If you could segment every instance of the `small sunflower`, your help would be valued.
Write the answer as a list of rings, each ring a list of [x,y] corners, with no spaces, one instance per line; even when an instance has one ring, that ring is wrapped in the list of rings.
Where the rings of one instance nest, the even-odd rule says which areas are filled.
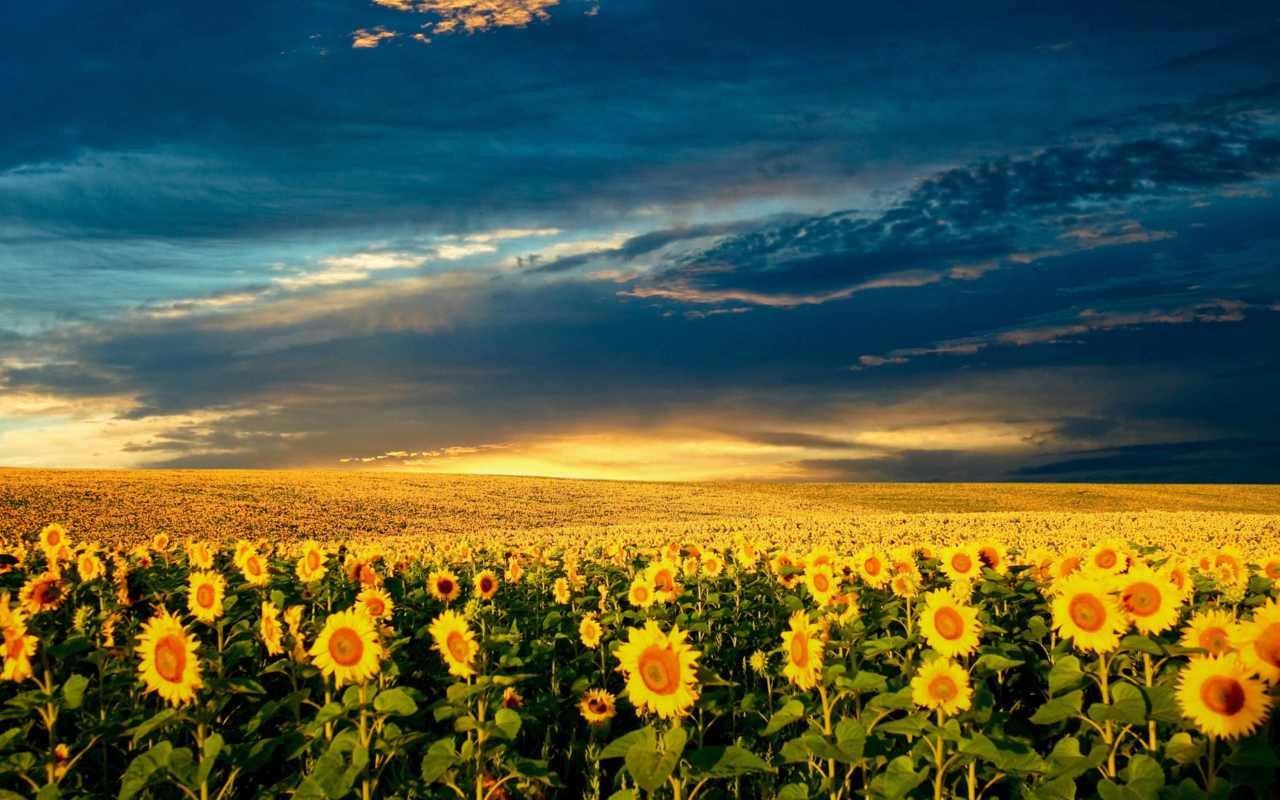
[[[839,586],[833,576],[831,567],[828,562],[820,565],[808,567],[804,573],[803,580],[811,595],[820,607],[829,604],[832,597],[839,593]]]
[[[162,532],[157,534],[153,537],[151,547],[158,552],[163,552],[167,551],[170,543],[169,536],[165,533]]]
[[[958,545],[942,549],[940,556],[940,567],[942,571],[951,581],[970,580],[979,577],[982,564],[980,554],[976,548],[970,545]]]
[[[669,635],[663,632],[656,621],[650,620],[641,628],[633,628],[628,630],[628,640],[614,651],[621,664],[616,670],[624,673],[631,702],[641,711],[653,713],[664,719],[683,716],[700,695],[696,681],[697,661],[701,653],[692,649],[686,640],[689,633],[674,625]]]
[[[787,655],[787,660],[783,670],[783,675],[801,690],[813,689],[821,675],[823,664],[823,644],[818,635],[821,629],[810,621],[806,611],[798,610],[791,615],[789,622],[789,630],[783,631],[782,636],[783,649]]]
[[[1274,581],[1280,582],[1280,554],[1272,554],[1262,560],[1260,565],[1264,576]]]
[[[90,552],[86,552],[79,555],[77,559],[77,571],[81,581],[86,582],[95,580],[104,576],[105,570],[103,562],[96,554]]]
[[[588,615],[583,617],[579,626],[579,633],[582,644],[589,649],[594,649],[599,646],[603,634],[603,630],[599,622],[592,616]]]
[[[646,569],[645,576],[648,582],[653,588],[655,601],[662,603],[673,602],[680,596],[682,588],[676,579],[678,572],[678,567],[670,561],[662,560],[650,564]]]
[[[459,597],[461,588],[456,575],[447,569],[441,569],[430,574],[428,578],[428,586],[433,597],[441,602],[451,602]]]
[[[707,552],[702,557],[702,567],[704,572],[710,577],[717,577],[722,574],[725,566],[723,558],[714,552]]]
[[[858,574],[865,584],[873,588],[880,588],[889,583],[891,576],[885,559],[879,552],[869,548],[863,548],[854,558]]]
[[[572,598],[572,594],[567,577],[558,577],[554,583],[553,592],[554,601],[558,604],[569,604]]]
[[[1195,588],[1189,564],[1182,558],[1171,558],[1156,572],[1175,588],[1179,598],[1184,602],[1189,600],[1194,596]]]
[[[308,540],[302,543],[301,554],[298,560],[295,571],[300,580],[305,583],[311,583],[323,579],[328,571],[325,554],[319,544],[313,540]]]
[[[226,581],[219,573],[212,571],[194,572],[189,576],[188,609],[198,620],[207,624],[212,624],[222,615]]]
[[[971,708],[973,692],[967,672],[957,664],[952,663],[948,658],[938,658],[927,663],[920,668],[911,682],[913,703],[925,708],[938,709],[949,715]]]
[[[512,687],[507,687],[504,691],[501,701],[504,708],[521,708],[523,704],[523,697]]]
[[[233,557],[233,563],[238,568],[242,568],[244,561],[249,554],[257,552],[253,543],[246,540],[238,540],[235,546]]]
[[[446,610],[430,624],[429,631],[435,642],[435,647],[444,657],[450,674],[465,678],[477,674],[474,668],[474,659],[479,649],[479,645],[468,625],[465,617],[451,610]]]
[[[51,523],[42,529],[39,536],[39,544],[41,548],[47,551],[56,550],[66,544],[68,539],[67,533],[64,527],[57,523]]]
[[[603,689],[590,689],[583,694],[578,705],[581,715],[593,727],[601,727],[616,715],[616,697]]]
[[[524,573],[524,570],[518,559],[514,558],[509,559],[506,571],[504,577],[507,582],[513,585],[519,584]]]
[[[1144,563],[1134,563],[1126,574],[1116,577],[1115,585],[1119,587],[1119,597],[1122,608],[1141,634],[1159,633],[1176,626],[1180,616],[1182,602],[1176,588]]]
[[[138,669],[148,692],[154,691],[171,704],[178,706],[195,699],[196,691],[203,686],[197,654],[198,643],[195,637],[185,631],[177,615],[162,609],[147,622],[143,623],[136,652],[141,659]]]
[[[1198,656],[1191,658],[1187,667],[1181,674],[1176,694],[1178,702],[1185,716],[1191,718],[1198,728],[1207,734],[1229,739],[1250,735],[1266,718],[1273,699],[1267,696],[1263,683],[1252,676],[1252,670],[1243,664],[1235,655],[1228,654],[1223,656]]]
[[[213,550],[208,542],[193,542],[188,544],[186,549],[188,562],[190,566],[205,570],[212,568],[213,564]]]
[[[18,598],[23,610],[32,615],[45,611],[56,610],[65,602],[66,595],[62,581],[58,575],[51,572],[47,572],[41,575],[29,578],[24,584],[20,590]]]
[[[1249,621],[1240,623],[1238,629],[1239,641],[1237,645],[1242,663],[1272,685],[1280,684],[1280,602],[1271,598],[1265,605],[1255,608],[1253,618]]]
[[[641,576],[636,578],[630,586],[628,594],[628,600],[631,605],[638,607],[647,608],[652,606],[655,601],[655,596],[653,588],[645,578]]]
[[[357,597],[357,605],[375,619],[389,620],[394,612],[395,605],[389,593],[384,588],[373,586],[367,586],[361,590]]]
[[[1052,602],[1054,626],[1062,636],[1072,638],[1076,649],[1106,652],[1118,648],[1121,634],[1128,627],[1128,623],[1114,596],[1109,593],[1107,585],[1097,578],[1087,574],[1082,574],[1055,581],[1057,592]]]
[[[241,567],[242,574],[248,583],[259,586],[268,584],[270,577],[267,563],[265,558],[255,551],[246,556]]]
[[[1073,551],[1064,554],[1053,560],[1049,570],[1049,582],[1055,582],[1081,571],[1085,562],[1084,554],[1078,551]]]
[[[330,614],[315,643],[309,651],[314,665],[319,668],[324,678],[334,675],[336,687],[340,688],[347,683],[362,683],[379,673],[381,667],[382,645],[378,640],[372,619],[366,614],[355,609]]]
[[[902,598],[911,598],[916,597],[919,593],[919,586],[916,579],[907,574],[895,574],[890,581],[890,590],[894,596]]]
[[[474,588],[475,596],[482,600],[488,600],[493,598],[498,590],[499,585],[499,581],[495,573],[491,570],[486,569],[476,575],[474,581]]]
[[[267,651],[268,655],[280,655],[284,653],[282,641],[283,633],[280,624],[280,609],[270,601],[264,601],[261,605],[261,614],[260,633]]]
[[[920,614],[920,627],[930,648],[949,658],[974,653],[978,647],[981,624],[977,619],[977,610],[962,602],[949,590],[938,590],[926,594],[925,605]]]

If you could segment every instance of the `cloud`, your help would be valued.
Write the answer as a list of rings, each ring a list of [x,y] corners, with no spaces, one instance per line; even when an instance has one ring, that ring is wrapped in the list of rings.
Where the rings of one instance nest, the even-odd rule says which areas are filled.
[[[378,47],[383,40],[398,37],[399,33],[387,30],[381,25],[371,30],[361,29],[352,32],[351,36],[353,40],[352,49],[370,49]]]
[[[437,34],[447,34],[459,32],[470,34],[504,27],[523,28],[536,21],[545,21],[551,18],[547,10],[559,4],[559,0],[373,0],[377,5],[401,11],[414,11],[432,14],[440,18],[439,22],[422,26]]]

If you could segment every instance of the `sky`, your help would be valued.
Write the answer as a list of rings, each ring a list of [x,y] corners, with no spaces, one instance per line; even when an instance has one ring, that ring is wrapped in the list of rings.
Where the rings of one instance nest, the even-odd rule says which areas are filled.
[[[1280,14],[1271,2],[698,2],[651,0],[226,0],[201,3],[18,1],[0,9],[0,332],[0,467],[349,469],[665,480],[1277,483],[1280,479]]]

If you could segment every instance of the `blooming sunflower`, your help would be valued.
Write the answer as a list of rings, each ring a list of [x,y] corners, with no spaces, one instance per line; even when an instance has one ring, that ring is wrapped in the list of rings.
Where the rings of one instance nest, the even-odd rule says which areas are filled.
[[[256,552],[254,544],[246,540],[239,540],[236,544],[233,556],[233,563],[238,568],[242,568],[244,561],[250,553]]]
[[[702,557],[702,567],[704,572],[710,577],[717,577],[722,574],[725,566],[724,561],[719,555],[713,552],[707,552]]]
[[[1075,575],[1055,581],[1057,592],[1052,602],[1054,625],[1062,637],[1072,637],[1076,649],[1107,652],[1118,647],[1121,633],[1128,628],[1128,623],[1114,596],[1109,593],[1107,584],[1098,578],[1090,574]]]
[[[616,715],[616,697],[603,689],[590,689],[583,694],[578,705],[581,715],[593,727],[601,727]]]
[[[832,568],[828,562],[818,566],[811,566],[806,569],[803,580],[811,595],[820,606],[828,605],[832,597],[839,592],[839,584],[833,579]]]
[[[1280,582],[1280,554],[1273,554],[1262,560],[1261,565],[1263,575],[1275,581]]]
[[[394,611],[395,605],[389,594],[385,589],[374,586],[367,586],[357,595],[357,605],[374,618],[385,620],[390,619]]]
[[[918,583],[911,575],[905,574],[894,574],[890,582],[890,590],[895,596],[903,598],[912,598],[918,595]]]
[[[483,600],[488,600],[493,598],[498,590],[499,582],[495,573],[491,570],[486,569],[476,575],[474,581],[474,589],[476,597]]]
[[[225,595],[226,580],[220,574],[214,571],[192,572],[189,578],[188,603],[189,610],[199,621],[212,625],[223,612],[223,602]]]
[[[1049,581],[1055,582],[1078,572],[1082,570],[1084,565],[1084,554],[1078,551],[1073,551],[1063,554],[1054,560],[1049,569]]]
[[[571,600],[572,596],[568,579],[565,577],[558,577],[554,583],[553,592],[554,601],[558,604],[569,604]]]
[[[28,634],[25,623],[26,619],[21,610],[10,609],[10,597],[7,592],[0,595],[0,628],[3,634],[3,670],[0,674],[0,679],[19,682],[34,676],[29,657],[35,653],[39,638]]]
[[[670,634],[663,633],[656,621],[650,620],[641,628],[628,629],[628,640],[614,651],[621,664],[616,669],[624,673],[631,702],[640,710],[656,714],[663,719],[682,716],[697,699],[699,694],[696,678],[697,661],[702,653],[693,650],[686,641],[688,633],[674,624]]]
[[[579,626],[579,632],[582,644],[589,649],[594,649],[599,646],[603,632],[601,625],[593,616],[588,615],[583,617]]]
[[[958,545],[941,550],[940,565],[941,570],[951,581],[966,580],[971,580],[979,576],[982,562],[980,555],[976,548],[970,545]]]
[[[429,631],[435,642],[435,647],[444,657],[450,674],[464,678],[477,674],[473,667],[475,656],[479,649],[479,643],[475,641],[474,633],[470,629],[464,616],[451,610],[447,610],[430,623]]]
[[[59,576],[51,572],[47,572],[41,575],[29,578],[20,589],[18,598],[22,608],[30,615],[59,608],[66,599],[63,583]]]
[[[192,566],[201,569],[210,569],[213,565],[213,551],[208,542],[193,542],[188,544],[186,549],[188,562]]]
[[[509,559],[507,569],[504,577],[507,582],[514,585],[519,583],[523,575],[524,570],[518,559],[514,558]]]
[[[1265,720],[1272,701],[1266,694],[1264,684],[1252,676],[1252,670],[1231,653],[1223,656],[1198,656],[1191,658],[1187,667],[1181,674],[1176,694],[1181,709],[1202,731],[1208,734],[1229,739],[1250,735],[1259,724]]]
[[[920,626],[930,648],[949,658],[973,653],[979,645],[979,633],[981,626],[977,619],[977,610],[962,602],[949,590],[936,590],[925,595],[925,606],[920,613]]]
[[[158,552],[164,552],[168,550],[169,544],[169,536],[165,533],[162,532],[155,535],[152,540],[152,548]]]
[[[295,571],[301,581],[307,583],[318,581],[324,578],[328,571],[324,552],[318,543],[313,540],[308,540],[302,543],[301,552]]]
[[[346,683],[361,683],[378,674],[381,667],[382,645],[378,640],[372,619],[366,614],[355,609],[330,614],[309,653],[315,666],[319,668],[324,677],[334,676],[336,688],[340,688]]]
[[[154,691],[171,704],[178,706],[195,699],[196,690],[203,687],[199,663],[196,653],[198,645],[196,638],[185,631],[177,615],[162,609],[147,622],[143,623],[136,652],[141,659],[138,669],[148,692]]]
[[[1237,645],[1242,663],[1272,685],[1280,684],[1280,602],[1272,598],[1266,604],[1255,609],[1252,620],[1240,623],[1238,629],[1239,641]]]
[[[1009,560],[1006,548],[1001,543],[989,538],[978,547],[978,555],[981,566],[992,570],[1000,574],[1007,573]]]
[[[636,578],[630,586],[628,594],[628,600],[631,605],[646,608],[651,607],[655,601],[655,595],[652,586],[642,576]]]
[[[790,627],[781,634],[784,650],[787,654],[787,661],[782,674],[800,689],[805,690],[813,688],[821,674],[823,663],[823,643],[817,636],[819,628],[810,621],[806,611],[798,610],[791,615],[789,622]]]
[[[1138,562],[1133,564],[1127,573],[1117,577],[1114,582],[1119,588],[1119,598],[1123,610],[1141,634],[1159,633],[1175,626],[1179,620],[1182,602],[1176,588],[1146,564]]]
[[[919,670],[911,682],[913,702],[922,707],[932,709],[939,709],[945,714],[952,714],[971,708],[972,690],[967,672],[957,664],[952,663],[948,658],[938,658],[924,664]]]
[[[430,574],[428,578],[428,586],[433,597],[441,602],[449,602],[458,598],[461,592],[461,588],[456,575],[449,570],[441,569]]]
[[[68,536],[64,527],[57,523],[52,523],[44,527],[41,531],[39,537],[39,543],[41,548],[47,551],[55,551],[67,543]]]
[[[280,609],[270,601],[264,601],[261,605],[261,614],[260,633],[267,651],[268,655],[282,655],[284,651],[282,642],[283,632],[280,625]]]
[[[1220,610],[1212,609],[1205,612],[1194,614],[1183,631],[1180,643],[1183,647],[1208,649],[1210,655],[1221,655],[1232,649],[1239,638],[1239,628],[1232,614]]]
[[[1172,585],[1183,602],[1190,600],[1194,594],[1195,588],[1189,565],[1185,559],[1176,557],[1170,559],[1161,567],[1157,570],[1157,574],[1164,578],[1168,583]]]
[[[103,562],[96,554],[89,552],[85,552],[78,556],[77,561],[77,572],[82,582],[88,582],[103,577],[105,570]]]
[[[875,588],[884,587],[889,581],[891,576],[884,558],[881,554],[870,548],[863,548],[854,558],[858,573],[864,583],[870,587]]]
[[[520,708],[523,704],[523,697],[512,687],[507,687],[504,691],[501,701],[504,708]]]
[[[679,568],[673,563],[665,560],[661,560],[651,564],[646,568],[645,575],[648,582],[653,588],[655,601],[663,603],[675,601],[683,589],[676,580]]]
[[[1115,575],[1125,570],[1128,565],[1128,560],[1125,554],[1125,547],[1122,543],[1115,540],[1107,540],[1096,545],[1088,552],[1085,562],[1085,569],[1096,574]]]
[[[266,559],[255,551],[246,556],[241,567],[242,574],[248,583],[259,586],[268,584],[270,578]]]

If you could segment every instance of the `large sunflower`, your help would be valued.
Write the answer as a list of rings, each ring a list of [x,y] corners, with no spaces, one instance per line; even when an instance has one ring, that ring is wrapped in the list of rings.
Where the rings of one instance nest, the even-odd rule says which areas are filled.
[[[1252,676],[1252,671],[1233,654],[1222,656],[1199,656],[1191,658],[1187,667],[1182,672],[1176,694],[1181,709],[1204,733],[1229,739],[1250,735],[1259,724],[1265,720],[1272,701],[1266,694],[1264,684]]]
[[[222,615],[226,583],[224,578],[216,571],[194,572],[189,576],[188,609],[198,620],[207,624],[212,624]]]
[[[582,696],[578,705],[581,715],[593,727],[602,727],[610,719],[616,715],[616,697],[603,689],[589,689]]]
[[[1076,649],[1106,652],[1118,648],[1121,633],[1128,628],[1128,623],[1118,603],[1103,581],[1086,574],[1079,574],[1055,581],[1056,593],[1052,603],[1054,626],[1063,637],[1072,637]]]
[[[1266,604],[1255,609],[1252,620],[1240,623],[1238,629],[1240,657],[1244,664],[1273,686],[1280,683],[1280,603],[1272,598]]]
[[[943,573],[954,582],[960,580],[971,580],[980,576],[981,563],[981,556],[977,549],[970,545],[959,545],[943,549],[940,555],[940,567]]]
[[[949,715],[971,708],[973,691],[966,671],[946,658],[937,658],[923,665],[911,682],[913,702],[921,707],[940,710]]]
[[[979,645],[979,633],[981,626],[977,619],[977,610],[960,601],[953,593],[947,590],[939,590],[927,593],[924,606],[920,615],[920,626],[930,648],[949,658],[973,653]]]
[[[203,687],[199,662],[196,655],[198,644],[196,638],[185,631],[177,615],[162,609],[147,622],[143,623],[136,652],[141,660],[138,669],[148,692],[154,691],[171,704],[176,706],[195,700],[196,690]]]
[[[1114,582],[1119,588],[1119,597],[1122,608],[1141,634],[1159,633],[1175,626],[1179,620],[1182,602],[1176,587],[1144,563],[1134,563],[1126,574],[1116,577]]]
[[[389,593],[384,588],[373,586],[366,586],[357,596],[357,604],[372,617],[376,619],[389,620],[394,612],[395,605]]]
[[[464,678],[477,674],[473,666],[475,656],[479,649],[479,645],[467,623],[465,617],[451,610],[447,610],[430,623],[429,631],[435,642],[435,647],[444,657],[450,674]]]
[[[430,574],[428,578],[428,587],[433,597],[441,602],[449,602],[458,598],[461,588],[456,575],[447,569],[441,569]]]
[[[66,595],[61,577],[53,572],[47,572],[41,575],[29,578],[20,589],[18,598],[23,610],[31,615],[59,608],[65,601]]]
[[[640,710],[656,714],[663,719],[682,716],[698,698],[699,690],[696,684],[697,661],[701,654],[685,642],[689,633],[674,625],[670,634],[663,633],[656,621],[649,620],[642,629],[634,628],[628,630],[628,641],[617,648],[615,653],[621,663],[617,670],[625,674],[631,702]]]
[[[823,663],[823,643],[817,636],[819,632],[818,626],[812,623],[804,610],[797,610],[790,616],[789,629],[782,632],[783,649],[787,655],[787,661],[783,671],[784,676],[802,690],[812,689],[821,675]]]
[[[320,669],[324,677],[334,675],[336,688],[340,688],[346,683],[362,683],[380,672],[383,647],[378,640],[372,619],[366,614],[355,609],[330,614],[315,643],[309,651],[314,665]]]
[[[1194,614],[1184,629],[1180,644],[1189,648],[1202,648],[1209,651],[1209,655],[1221,655],[1234,648],[1239,639],[1239,628],[1232,614],[1221,610],[1213,609]]]

